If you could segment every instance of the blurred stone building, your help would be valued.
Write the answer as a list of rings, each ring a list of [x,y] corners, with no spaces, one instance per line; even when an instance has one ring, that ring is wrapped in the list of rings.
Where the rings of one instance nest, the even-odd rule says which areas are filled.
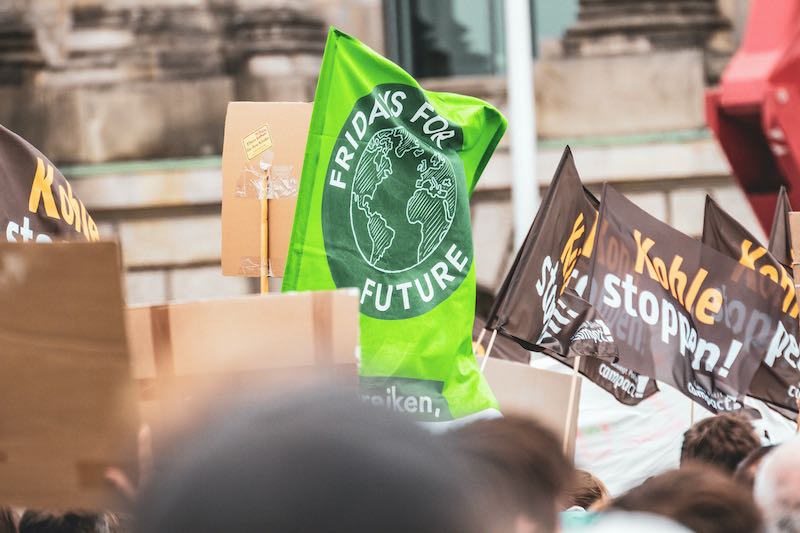
[[[221,178],[220,157],[226,103],[232,100],[306,101],[312,99],[327,26],[335,24],[404,66],[428,88],[476,95],[505,109],[502,0],[0,0],[0,122],[29,139],[60,166],[98,221],[105,236],[117,236],[122,243],[130,304],[248,293],[257,288],[252,280],[219,275]],[[584,182],[595,191],[607,180],[652,214],[690,234],[700,234],[705,194],[709,193],[758,235],[762,232],[703,121],[703,90],[716,81],[741,36],[748,0],[534,0],[533,23],[537,59],[535,70],[539,153],[535,177],[546,188],[564,145],[571,144]],[[510,164],[507,144],[501,143],[474,195],[472,203],[480,306],[486,304],[500,283],[513,256],[510,203]]]

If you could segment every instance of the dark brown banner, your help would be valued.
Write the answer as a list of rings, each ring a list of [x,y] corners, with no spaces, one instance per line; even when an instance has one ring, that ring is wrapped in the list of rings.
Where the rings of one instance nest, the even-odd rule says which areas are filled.
[[[5,231],[5,240],[9,242],[47,242],[82,239],[92,241],[99,240],[99,233],[96,225],[83,203],[74,196],[70,185],[64,177],[44,155],[22,138],[0,125],[0,182],[3,192],[0,202],[0,223]]]
[[[560,312],[557,317],[566,316],[570,321],[556,319],[548,323],[547,331],[552,332],[553,328],[562,328],[551,337],[543,339],[541,351],[565,365],[572,368],[574,362],[572,358],[578,355],[596,354],[596,357],[582,357],[579,363],[579,372],[588,379],[614,396],[617,401],[627,405],[636,405],[659,391],[655,380],[630,370],[618,362],[619,350],[608,326],[593,306],[583,299],[589,279],[591,247],[587,247],[589,254],[580,256],[567,289],[558,302]],[[571,342],[565,353],[562,339],[568,336]]]
[[[620,364],[627,368],[671,385],[713,412],[735,411],[742,408],[742,397],[747,392],[762,359],[771,345],[784,346],[785,333],[780,328],[782,311],[775,303],[782,300],[784,292],[776,285],[765,285],[765,295],[756,298],[750,289],[741,286],[739,262],[683,234],[651,216],[607,185],[602,198],[597,239],[594,252],[590,301],[603,317],[619,348]]]
[[[790,270],[792,261],[791,248],[791,236],[789,226],[789,214],[792,210],[786,189],[782,186],[779,193],[772,224],[767,248],[770,254],[781,264],[788,270]]]
[[[800,380],[800,371],[797,367],[798,353],[797,335],[800,330],[797,301],[791,275],[771,253],[758,242],[756,238],[727,213],[711,198],[707,197],[706,201],[702,242],[739,262],[737,279],[739,286],[749,291],[754,299],[772,296],[773,291],[765,290],[764,286],[781,288],[783,298],[774,304],[783,312],[777,328],[784,333],[776,339],[776,344],[770,344],[748,391],[748,395],[763,401],[785,416],[796,419]]]
[[[571,152],[567,146],[550,187],[531,228],[497,297],[488,319],[487,329],[497,329],[500,336],[513,340],[527,350],[542,352],[571,367],[575,356],[582,356],[578,371],[623,403],[633,405],[658,391],[655,382],[616,364],[618,353],[614,340],[602,317],[584,298],[595,232],[598,202],[582,185]],[[530,361],[526,351],[523,363]]]
[[[569,146],[564,152],[546,196],[499,292],[487,320],[487,328],[514,340],[527,349],[536,350],[547,334],[546,327],[559,313],[558,301],[564,292],[577,262],[585,247],[592,242],[595,210],[583,193],[583,188]]]

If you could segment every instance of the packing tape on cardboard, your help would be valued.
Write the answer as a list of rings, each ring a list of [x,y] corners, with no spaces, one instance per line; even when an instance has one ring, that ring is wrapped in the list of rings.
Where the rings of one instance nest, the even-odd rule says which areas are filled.
[[[240,274],[247,277],[256,277],[260,276],[260,266],[258,257],[246,256],[240,259],[239,275]],[[278,261],[268,257],[267,263],[268,277],[275,277],[276,266],[280,267],[281,273],[285,268],[286,259],[282,258]]]
[[[271,199],[294,198],[298,196],[299,188],[299,181],[292,165],[273,165],[263,159],[255,162],[248,163],[242,171],[234,189],[234,198],[246,198],[258,200]]]

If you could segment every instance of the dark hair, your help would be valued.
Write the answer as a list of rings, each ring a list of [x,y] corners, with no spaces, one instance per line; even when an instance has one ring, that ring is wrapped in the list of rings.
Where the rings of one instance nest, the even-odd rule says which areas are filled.
[[[17,533],[17,528],[15,516],[14,512],[10,508],[0,507],[0,533]]]
[[[756,472],[761,462],[766,456],[770,452],[775,448],[775,445],[769,445],[758,448],[752,452],[739,463],[734,473],[734,479],[742,485],[752,490],[753,489]]]
[[[465,478],[434,436],[415,424],[383,410],[374,409],[357,400],[354,393],[319,390],[266,401],[262,398],[234,402],[211,416],[209,421],[175,441],[167,450],[156,450],[154,473],[137,504],[137,531],[144,533],[269,532],[398,533],[478,533],[486,530],[469,504]]]
[[[461,457],[472,470],[476,480],[472,485],[476,498],[485,503],[484,513],[495,513],[494,520],[514,520],[519,516],[524,516],[536,523],[539,531],[550,531],[555,530],[559,500],[572,483],[573,468],[571,463],[561,452],[562,444],[559,438],[537,421],[527,418],[510,416],[503,418],[483,420],[459,428],[444,435],[448,447]]]
[[[723,414],[704,419],[696,423],[685,432],[681,452],[681,466],[687,462],[701,462],[712,465],[730,474],[734,472],[739,463],[752,452],[760,447],[760,440],[747,419],[741,416],[733,414]]]
[[[40,511],[26,510],[21,517],[18,529],[19,533],[106,533],[110,531],[105,515],[86,512],[75,511],[58,514]]]
[[[679,469],[652,478],[613,501],[610,507],[618,510],[647,512],[664,516],[677,522],[697,533],[752,533],[762,530],[762,517],[751,495],[730,478],[718,470],[697,463],[684,465]]]
[[[585,470],[576,470],[573,483],[568,492],[568,500],[563,507],[568,508],[576,506],[588,510],[595,504],[604,502],[610,499],[608,491],[603,482]]]

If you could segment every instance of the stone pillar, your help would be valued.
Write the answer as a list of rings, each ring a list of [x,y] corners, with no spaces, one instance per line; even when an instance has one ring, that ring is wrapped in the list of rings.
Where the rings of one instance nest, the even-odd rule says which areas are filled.
[[[45,87],[68,87],[127,82],[135,77],[137,70],[137,58],[136,37],[132,27],[132,16],[128,10],[108,8],[97,4],[82,3],[74,5],[66,14],[66,19],[60,27],[64,35],[55,35],[55,25],[37,26],[37,32],[40,36],[40,50],[45,48],[44,43],[50,41],[51,52],[44,55],[48,58],[45,67],[37,75],[36,84]],[[34,20],[39,21],[40,15],[33,15]]]
[[[601,56],[674,50],[697,49],[704,53],[706,76],[709,81],[716,81],[731,51],[720,45],[719,33],[729,27],[729,23],[720,13],[717,0],[580,0],[580,9],[577,23],[568,30],[563,40],[564,51],[569,56]]]
[[[90,163],[116,160],[187,157],[220,153],[227,102],[234,100],[308,101],[312,99],[327,31],[322,21],[297,6],[306,6],[286,0],[8,0],[0,3],[0,122],[21,134],[59,163]]]
[[[34,72],[43,67],[45,60],[37,45],[34,29],[28,24],[22,13],[8,9],[0,12],[0,85],[15,85],[20,83]]]
[[[24,31],[2,33],[9,25],[0,23],[0,78],[8,81],[0,90],[0,121],[27,138],[56,161],[62,163],[90,163],[116,160],[198,156],[220,152],[227,103],[234,99],[233,82],[225,71],[221,48],[221,36],[218,22],[205,0],[69,0],[64,36],[55,32],[56,25],[43,23],[42,14],[33,12],[37,2],[52,5],[57,0],[37,0],[24,6],[23,20],[29,22]]]
[[[228,23],[226,40],[229,44],[226,50],[229,70],[236,79],[237,97],[242,100],[291,101],[309,101],[313,98],[326,36],[326,28],[322,21],[302,10],[285,7],[236,9]]]
[[[563,54],[537,61],[537,82],[538,127],[540,136],[558,138],[640,134],[695,130],[705,127],[704,94],[707,86],[717,80],[728,57],[719,37],[729,24],[718,9],[717,0],[581,0],[578,20],[565,34],[562,40]]]
[[[223,74],[224,70],[221,49],[221,33],[218,20],[208,5],[192,0],[172,1],[146,7],[133,7],[134,27],[140,52],[145,55],[150,77],[154,79],[165,79],[198,78]]]

